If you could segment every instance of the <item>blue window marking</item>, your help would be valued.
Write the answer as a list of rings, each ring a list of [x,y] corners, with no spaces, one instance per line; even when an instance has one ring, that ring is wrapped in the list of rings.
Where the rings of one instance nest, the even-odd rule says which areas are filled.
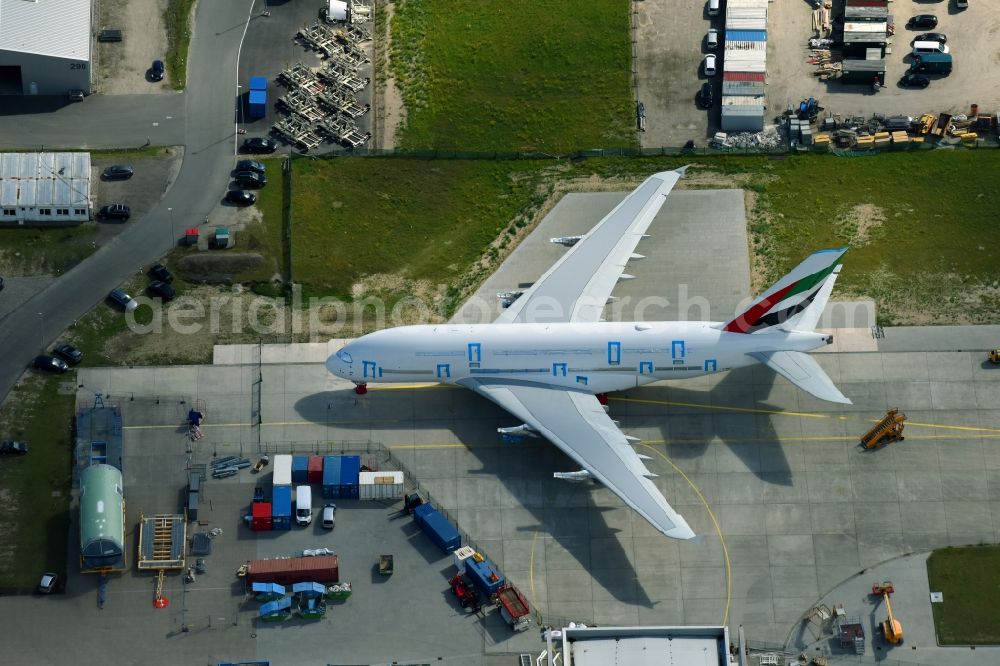
[[[438,378],[450,378],[450,368],[449,364],[437,364],[436,369],[436,373]]]
[[[617,341],[610,341],[608,344],[608,365],[619,365],[621,361],[621,343]]]
[[[379,379],[380,378],[383,376],[383,369],[380,365],[377,369]]]
[[[369,377],[376,378],[376,369],[377,365],[375,361],[366,360],[362,361],[363,369],[363,377],[365,378]]]
[[[469,366],[472,367],[479,367],[481,362],[481,343],[468,343],[467,350]]]
[[[713,372],[717,371],[717,363],[715,359],[706,359],[704,362],[704,372]]]
[[[685,342],[682,340],[674,340],[671,344],[671,352],[672,358],[683,358],[685,355]]]
[[[652,374],[654,371],[654,365],[652,361],[640,361],[639,366],[639,374]]]
[[[552,370],[553,376],[567,376],[567,369],[568,371],[567,363],[553,363]]]
[[[577,376],[576,378],[576,382],[585,386],[589,383],[588,377],[584,376]]]

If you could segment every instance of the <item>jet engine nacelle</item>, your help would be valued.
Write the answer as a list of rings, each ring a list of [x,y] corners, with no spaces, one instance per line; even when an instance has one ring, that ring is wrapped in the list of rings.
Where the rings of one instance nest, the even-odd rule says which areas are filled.
[[[553,473],[553,478],[574,482],[581,482],[593,480],[593,475],[587,469],[574,472],[557,472]]]
[[[497,428],[498,434],[505,435],[539,437],[539,433],[530,426],[526,424],[523,424],[519,426],[503,428]]]
[[[561,237],[550,238],[550,242],[557,244],[563,245],[567,247],[571,247],[578,243],[584,236],[565,236]]]

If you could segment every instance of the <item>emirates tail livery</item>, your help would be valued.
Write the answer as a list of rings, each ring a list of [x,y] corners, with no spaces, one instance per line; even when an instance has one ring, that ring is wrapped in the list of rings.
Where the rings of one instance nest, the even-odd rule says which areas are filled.
[[[362,393],[368,382],[439,382],[464,386],[504,408],[524,424],[499,431],[548,438],[583,469],[555,475],[568,480],[591,479],[603,483],[665,536],[687,540],[696,536],[683,518],[673,510],[651,479],[655,477],[632,446],[637,440],[622,433],[597,397],[659,380],[689,378],[762,362],[811,395],[833,402],[850,403],[807,352],[831,343],[833,337],[814,330],[835,283],[846,248],[816,251],[730,322],[603,322],[601,314],[618,280],[631,278],[622,272],[629,261],[643,258],[633,252],[684,169],[652,175],[586,234],[570,243],[570,250],[490,324],[471,325],[453,324],[406,326],[374,332],[349,343],[326,361],[330,373],[354,382]]]

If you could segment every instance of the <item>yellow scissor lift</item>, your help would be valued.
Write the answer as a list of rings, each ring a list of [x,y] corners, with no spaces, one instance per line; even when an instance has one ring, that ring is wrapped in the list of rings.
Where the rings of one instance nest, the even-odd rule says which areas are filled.
[[[183,570],[186,564],[185,555],[187,538],[186,534],[187,520],[184,514],[158,514],[151,517],[140,516],[138,556],[138,569],[157,571],[157,575],[154,599],[154,608],[165,608],[170,602],[162,595],[166,570]]]

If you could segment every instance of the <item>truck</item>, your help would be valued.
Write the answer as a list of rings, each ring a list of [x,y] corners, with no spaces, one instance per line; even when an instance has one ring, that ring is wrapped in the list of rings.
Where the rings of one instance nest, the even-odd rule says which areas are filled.
[[[524,631],[529,627],[531,619],[529,606],[524,596],[517,588],[510,584],[505,584],[497,592],[496,604],[500,610],[501,616],[514,631]]]
[[[952,55],[949,53],[929,53],[929,54],[914,55],[910,69],[915,72],[947,75],[951,73],[953,65]]]
[[[279,558],[249,561],[240,567],[236,574],[244,579],[249,590],[254,582],[275,583],[288,586],[300,582],[314,582],[330,584],[339,582],[338,556],[333,555],[321,556]]]

